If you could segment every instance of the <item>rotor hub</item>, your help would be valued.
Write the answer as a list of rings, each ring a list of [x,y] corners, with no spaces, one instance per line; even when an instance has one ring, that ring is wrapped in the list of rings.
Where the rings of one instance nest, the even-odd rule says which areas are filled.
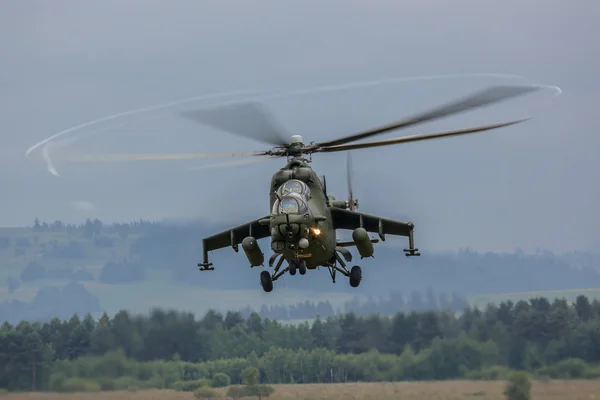
[[[296,145],[303,145],[303,139],[301,135],[293,135],[291,138],[290,144],[293,146]]]

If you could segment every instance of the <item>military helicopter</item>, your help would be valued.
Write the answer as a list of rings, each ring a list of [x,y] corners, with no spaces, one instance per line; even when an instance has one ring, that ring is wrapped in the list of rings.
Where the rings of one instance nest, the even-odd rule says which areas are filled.
[[[273,283],[285,273],[305,275],[308,271],[326,266],[335,284],[337,271],[346,277],[352,287],[358,287],[362,279],[361,266],[346,267],[353,259],[348,247],[356,247],[361,258],[373,257],[375,240],[368,233],[377,233],[381,241],[386,241],[386,235],[408,237],[408,248],[404,249],[406,256],[420,256],[419,250],[414,246],[414,224],[409,221],[404,222],[358,212],[358,201],[353,195],[350,152],[347,159],[348,200],[339,200],[328,192],[325,176],[319,176],[310,166],[313,153],[330,153],[420,141],[487,131],[524,122],[527,118],[451,131],[415,135],[364,143],[353,142],[488,105],[537,90],[536,86],[494,86],[448,104],[375,129],[324,142],[305,144],[302,135],[292,135],[290,142],[282,135],[283,131],[262,104],[257,102],[241,102],[228,105],[185,112],[184,116],[202,124],[273,145],[269,150],[239,153],[217,154],[178,154],[91,156],[79,157],[79,160],[159,160],[222,157],[287,157],[287,163],[272,176],[269,188],[269,214],[202,239],[203,259],[198,265],[200,271],[215,270],[208,258],[209,251],[230,247],[238,253],[240,243],[251,267],[264,266],[265,256],[258,243],[260,239],[270,237],[273,254],[267,263],[274,271],[264,270],[260,272],[260,283],[265,292],[273,291]],[[352,241],[342,242],[337,237],[337,230],[352,230]]]

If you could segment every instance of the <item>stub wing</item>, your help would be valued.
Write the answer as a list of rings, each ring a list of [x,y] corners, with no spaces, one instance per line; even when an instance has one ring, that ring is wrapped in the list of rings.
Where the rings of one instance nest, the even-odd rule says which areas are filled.
[[[334,229],[338,229],[353,230],[360,227],[364,228],[368,232],[377,233],[381,240],[385,241],[385,235],[392,235],[409,237],[409,248],[404,250],[407,256],[414,255],[420,255],[418,249],[414,248],[414,240],[413,233],[414,225],[410,222],[402,222],[362,213],[345,209],[337,208],[330,208],[332,219]]]
[[[237,226],[230,229],[205,238],[202,240],[203,252],[203,262],[197,265],[203,269],[213,269],[209,267],[213,264],[208,261],[208,251],[216,250],[230,246],[237,252],[239,249],[239,245],[245,237],[250,236],[254,237],[257,240],[270,236],[270,229],[268,224],[264,225],[259,222],[262,220],[268,221],[270,217],[266,216]]]
[[[362,227],[369,232],[377,233],[381,235],[387,234],[408,237],[413,228],[412,222],[400,222],[375,216],[338,208],[331,208],[331,212],[334,228],[339,229],[353,230],[357,228]]]

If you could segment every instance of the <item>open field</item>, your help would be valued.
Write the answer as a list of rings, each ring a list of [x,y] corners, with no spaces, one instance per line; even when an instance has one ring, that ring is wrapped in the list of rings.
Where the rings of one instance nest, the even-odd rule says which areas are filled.
[[[368,399],[385,400],[391,399],[400,400],[427,400],[431,399],[442,400],[503,400],[504,381],[447,381],[441,382],[361,383],[336,384],[286,385],[274,385],[276,391],[268,400],[290,399],[311,400],[364,400]],[[189,400],[195,399],[192,393],[167,390],[149,390],[136,392],[74,393],[70,394],[56,393],[31,393],[9,394],[2,397],[7,400],[57,400],[61,399],[72,400]],[[543,382],[537,381],[533,383],[532,400],[587,400],[600,399],[600,380],[570,380]],[[224,398],[225,389],[218,389]]]

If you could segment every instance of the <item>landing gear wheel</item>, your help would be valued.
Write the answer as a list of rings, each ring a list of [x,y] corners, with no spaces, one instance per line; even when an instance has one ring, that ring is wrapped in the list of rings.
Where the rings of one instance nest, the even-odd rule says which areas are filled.
[[[299,261],[298,266],[299,272],[301,275],[305,275],[307,271],[306,263],[304,260],[300,260],[302,261]]]
[[[362,271],[360,266],[353,266],[350,272],[349,280],[352,287],[358,287],[362,278]]]
[[[271,292],[273,289],[273,282],[271,276],[269,272],[265,270],[260,273],[260,279],[261,285],[264,291],[267,292]]]
[[[294,275],[295,275],[297,270],[297,266],[295,262],[293,261],[289,263],[289,274],[293,276]]]

